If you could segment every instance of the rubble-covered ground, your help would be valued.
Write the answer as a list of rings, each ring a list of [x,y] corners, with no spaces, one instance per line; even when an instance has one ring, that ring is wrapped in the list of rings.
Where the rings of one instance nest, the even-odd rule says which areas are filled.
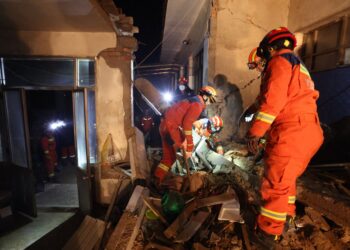
[[[260,202],[258,189],[260,177],[263,173],[263,162],[255,157],[247,157],[242,145],[234,144],[227,146],[230,150],[224,155],[227,161],[220,159],[224,164],[208,169],[196,169],[192,166],[190,181],[189,183],[184,165],[180,170],[175,167],[175,172],[165,183],[160,191],[155,188],[151,188],[151,193],[145,214],[137,237],[134,243],[133,249],[261,249],[250,241],[249,237],[253,229]],[[276,249],[350,249],[350,236],[349,221],[345,218],[350,217],[349,172],[349,165],[332,167],[314,168],[310,167],[299,183],[302,188],[300,192],[301,200],[297,200],[297,218],[291,227],[284,234]],[[170,189],[180,195],[185,203],[183,210],[175,216],[170,216],[164,213],[164,205],[161,200],[163,195]],[[154,167],[160,159],[160,152],[149,152],[149,159]],[[312,192],[321,196],[316,201],[312,201]],[[340,214],[332,208],[339,208]],[[194,165],[201,165],[195,161]]]

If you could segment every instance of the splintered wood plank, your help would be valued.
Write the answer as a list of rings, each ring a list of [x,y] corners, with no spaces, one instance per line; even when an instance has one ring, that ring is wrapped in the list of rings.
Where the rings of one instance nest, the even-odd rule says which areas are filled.
[[[145,146],[143,133],[138,129],[134,127],[135,134],[128,139],[128,143],[130,155],[130,162],[132,173],[132,180],[141,179],[148,180],[150,179],[151,171],[147,158]]]
[[[322,185],[307,177],[303,177],[298,183],[297,190],[297,199],[301,202],[316,210],[333,221],[339,225],[346,226],[350,227],[350,204],[349,200],[340,195],[336,194],[328,193],[323,192]]]
[[[182,243],[187,241],[193,237],[193,236],[198,230],[210,214],[210,212],[208,211],[199,211],[198,213],[192,216],[187,224],[185,224],[183,229],[180,234],[176,237],[175,242],[179,242]]]
[[[137,186],[134,191],[132,196],[127,206],[125,211],[119,221],[114,230],[112,234],[109,238],[105,249],[109,250],[113,250],[118,249],[118,250],[127,249],[132,249],[133,243],[138,233],[139,228],[143,219],[146,208],[142,202],[142,198],[149,196],[149,189],[139,186]]]
[[[92,217],[88,216],[86,216],[80,226],[70,239],[66,244],[62,250],[81,249],[82,243],[82,239],[84,239],[86,235],[87,235],[90,228],[93,227],[94,223],[94,219]]]

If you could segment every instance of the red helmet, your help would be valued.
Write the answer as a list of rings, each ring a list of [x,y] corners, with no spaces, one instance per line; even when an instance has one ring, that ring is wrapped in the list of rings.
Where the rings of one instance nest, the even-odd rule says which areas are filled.
[[[281,39],[284,39],[290,42],[292,42],[292,47],[295,48],[297,44],[297,42],[296,38],[293,33],[292,33],[285,27],[281,27],[274,29],[267,33],[263,39],[260,43],[257,52],[258,57],[268,58],[268,55],[267,46],[269,46],[274,42]]]
[[[185,84],[189,81],[183,76],[181,77],[180,77],[178,81],[180,85],[181,84]]]
[[[212,134],[217,133],[221,131],[223,127],[223,121],[221,117],[216,115],[212,117],[211,117],[208,122],[207,128],[210,134]]]
[[[221,117],[217,115],[216,115],[210,118],[211,123],[212,122],[214,126],[214,127],[218,128],[222,128],[223,126],[223,121]]]

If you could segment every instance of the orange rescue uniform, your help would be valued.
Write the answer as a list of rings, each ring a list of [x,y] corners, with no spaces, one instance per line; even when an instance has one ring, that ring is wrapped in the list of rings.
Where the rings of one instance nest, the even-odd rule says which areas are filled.
[[[316,102],[320,93],[314,89],[314,84],[306,67],[301,63],[300,59],[293,54],[291,50],[283,49],[275,54],[268,63],[266,71],[263,77],[260,93],[258,98],[259,104],[259,110],[247,136],[262,137],[267,132],[267,143],[265,153],[265,172],[260,191],[263,201],[257,223],[260,229],[272,235],[282,235],[287,215],[295,216],[296,180],[305,170],[310,160],[320,147],[323,141],[323,133],[319,121]]]
[[[175,148],[181,148],[184,141],[186,138],[186,148],[185,148],[187,152],[192,152],[193,148],[192,128],[192,124],[198,119],[205,108],[204,102],[201,96],[195,96],[190,98],[183,100],[170,107],[166,112],[161,122],[160,127],[160,133],[162,140],[162,144],[163,154],[162,159],[156,170],[154,174],[161,182],[165,177],[170,168],[176,159],[176,155]]]
[[[53,177],[54,175],[54,171],[57,166],[57,162],[56,145],[55,137],[53,136],[43,136],[41,140],[41,146],[43,151],[44,157],[44,164],[47,171],[48,177]]]

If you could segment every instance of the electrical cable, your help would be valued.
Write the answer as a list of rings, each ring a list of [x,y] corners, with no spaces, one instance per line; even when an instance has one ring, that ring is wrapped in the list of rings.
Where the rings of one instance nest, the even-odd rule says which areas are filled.
[[[190,7],[185,14],[185,15],[182,16],[182,20],[181,18],[172,28],[168,33],[168,36],[164,38],[163,39],[148,55],[146,55],[144,59],[142,59],[140,63],[136,64],[135,69],[146,61],[161,45],[173,34],[173,30],[175,30],[180,23],[182,23],[187,16],[194,8],[194,7],[198,7],[195,5],[193,5],[191,9]]]

